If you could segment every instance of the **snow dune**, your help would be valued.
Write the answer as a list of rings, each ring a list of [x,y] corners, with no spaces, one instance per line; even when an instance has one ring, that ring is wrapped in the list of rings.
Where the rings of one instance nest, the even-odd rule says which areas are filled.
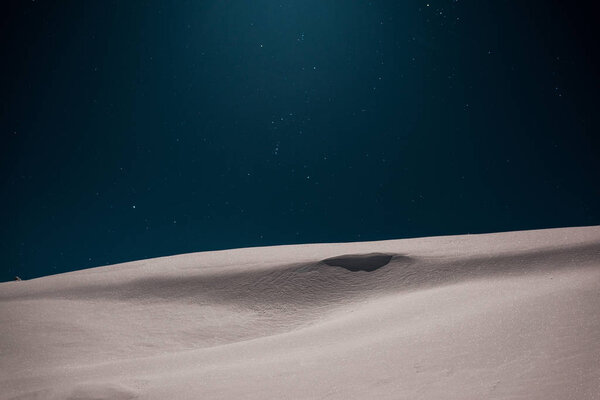
[[[267,398],[304,399],[600,399],[600,226],[371,242],[267,247],[189,254],[108,266],[0,285],[0,399],[262,399]]]

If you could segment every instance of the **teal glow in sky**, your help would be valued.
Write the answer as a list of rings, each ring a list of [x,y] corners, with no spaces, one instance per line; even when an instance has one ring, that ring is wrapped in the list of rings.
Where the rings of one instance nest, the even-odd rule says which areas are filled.
[[[294,243],[351,241],[600,224],[600,178],[598,101],[599,83],[595,28],[586,9],[556,2],[382,1],[265,1],[15,2],[3,15],[2,194],[2,279],[25,278],[138,259],[203,250]]]

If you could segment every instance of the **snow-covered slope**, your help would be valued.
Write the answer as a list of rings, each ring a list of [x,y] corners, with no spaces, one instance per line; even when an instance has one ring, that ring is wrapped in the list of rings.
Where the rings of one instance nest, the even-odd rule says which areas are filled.
[[[27,281],[0,283],[0,399],[175,399],[288,398],[365,399],[600,399],[600,227],[588,227],[372,242],[265,247],[181,255],[90,269]]]

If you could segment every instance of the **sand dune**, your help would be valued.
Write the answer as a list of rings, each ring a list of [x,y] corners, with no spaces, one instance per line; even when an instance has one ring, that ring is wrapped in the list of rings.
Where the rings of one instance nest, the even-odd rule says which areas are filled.
[[[355,243],[265,247],[181,255],[84,270],[26,281],[0,283],[0,399],[230,399],[234,398],[333,399],[600,399],[600,227],[546,230]]]

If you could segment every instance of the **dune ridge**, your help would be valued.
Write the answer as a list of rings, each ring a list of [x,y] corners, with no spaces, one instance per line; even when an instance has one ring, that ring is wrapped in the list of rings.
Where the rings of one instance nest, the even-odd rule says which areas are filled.
[[[477,235],[469,235],[371,242],[282,246],[189,254],[96,268],[25,281],[0,283],[0,387],[0,399],[69,399],[254,398],[493,398],[600,399],[600,302],[600,227],[583,227]]]

